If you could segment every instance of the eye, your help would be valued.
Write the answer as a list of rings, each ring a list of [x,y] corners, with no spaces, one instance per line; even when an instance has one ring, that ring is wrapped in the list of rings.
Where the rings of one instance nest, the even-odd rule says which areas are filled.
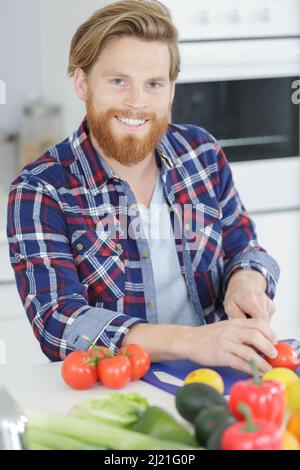
[[[150,88],[157,89],[161,87],[161,84],[158,82],[149,82],[149,84]]]
[[[111,82],[116,85],[120,85],[124,84],[124,80],[120,78],[116,78],[111,81]]]

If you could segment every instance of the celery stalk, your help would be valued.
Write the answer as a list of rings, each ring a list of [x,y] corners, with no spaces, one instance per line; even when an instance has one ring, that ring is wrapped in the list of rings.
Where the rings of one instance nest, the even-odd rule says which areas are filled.
[[[28,444],[28,449],[31,450],[102,450],[106,449],[105,447],[88,444],[80,440],[74,439],[64,435],[51,432],[35,428],[30,426],[26,433],[26,441]]]
[[[57,450],[46,446],[44,446],[42,445],[33,441],[30,441],[30,446],[29,444],[26,448],[26,450],[33,450],[44,451],[48,451]]]
[[[116,392],[110,392],[102,396],[90,398],[75,406],[70,410],[69,415],[78,418],[101,423],[131,429],[148,407],[148,401],[137,393],[131,392],[124,393]]]
[[[73,417],[56,414],[47,412],[28,409],[26,413],[29,423],[29,429],[32,427],[43,431],[47,431],[51,433],[58,434],[58,440],[62,435],[85,442],[86,444],[90,444],[116,450],[196,450],[196,448],[181,444],[177,442],[169,441],[160,439],[137,432],[102,423],[95,423]]]

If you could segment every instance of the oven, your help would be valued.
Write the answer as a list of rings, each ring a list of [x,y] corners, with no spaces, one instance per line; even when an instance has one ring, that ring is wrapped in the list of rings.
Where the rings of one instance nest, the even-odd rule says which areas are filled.
[[[201,82],[182,82],[177,85],[176,96],[173,108],[173,118],[176,123],[189,123],[202,126],[215,136],[226,153],[230,162],[238,162],[291,157],[299,155],[299,112],[298,107],[294,105],[291,98],[293,85],[299,77],[295,76],[263,78],[241,79]]]
[[[216,137],[223,148],[231,165],[237,185],[249,210],[255,213],[270,210],[296,208],[300,206],[300,187],[299,183],[300,169],[300,106],[292,99],[300,77],[300,2],[296,0],[254,0],[250,3],[243,0],[185,0],[184,9],[180,0],[165,0],[179,31],[181,63],[181,71],[176,86],[176,91],[172,113],[172,121],[179,124],[190,123],[204,128]],[[280,194],[277,185],[270,185],[266,191],[266,174],[280,179],[281,185],[287,188]],[[254,179],[256,191],[252,191]]]

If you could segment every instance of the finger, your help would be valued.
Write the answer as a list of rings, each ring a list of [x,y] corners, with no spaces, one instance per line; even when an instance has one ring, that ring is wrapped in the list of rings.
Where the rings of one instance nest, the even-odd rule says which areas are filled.
[[[275,314],[277,309],[275,304],[272,300],[268,298],[268,311],[269,321],[271,321],[271,320]]]
[[[247,329],[252,329],[260,331],[273,345],[277,344],[278,341],[274,332],[271,328],[268,323],[261,319],[253,318],[251,318],[246,321],[240,319],[236,320],[236,326],[242,329],[243,328]]]
[[[246,317],[246,316],[242,310],[234,303],[230,303],[228,307],[225,308],[225,311],[229,319],[245,319]]]
[[[252,294],[244,303],[243,306],[239,306],[245,311],[246,314],[250,315],[250,317],[255,318],[260,318],[266,321],[267,322],[269,321],[268,308],[268,304],[267,302],[268,298],[265,294],[261,295]]]
[[[268,322],[270,322],[270,321],[275,313],[276,309],[276,307],[273,301],[265,294],[260,294],[254,299],[253,300],[253,318],[261,318]]]
[[[236,345],[232,345],[231,352],[236,356],[246,363],[248,366],[249,373],[252,374],[253,372],[251,365],[251,361],[255,361],[259,371],[263,374],[267,372],[272,369],[269,363],[257,353],[254,349],[249,346],[241,344]]]
[[[248,345],[254,347],[257,351],[262,353],[266,356],[274,359],[278,354],[276,349],[270,340],[265,337],[260,331],[252,329],[254,330],[240,330],[240,337],[244,345]]]
[[[224,366],[233,368],[234,369],[241,372],[251,375],[253,375],[253,372],[251,366],[247,361],[236,355],[232,353],[225,355],[224,358]]]

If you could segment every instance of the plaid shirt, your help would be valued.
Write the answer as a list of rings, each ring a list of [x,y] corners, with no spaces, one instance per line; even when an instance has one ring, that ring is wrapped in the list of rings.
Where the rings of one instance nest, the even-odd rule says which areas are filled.
[[[10,257],[21,299],[34,332],[45,355],[52,361],[62,360],[73,349],[89,349],[83,336],[89,337],[96,345],[104,345],[116,352],[130,328],[141,322],[157,323],[156,297],[151,259],[146,237],[127,236],[133,225],[139,221],[135,197],[127,182],[117,177],[107,166],[91,144],[85,119],[78,130],[66,140],[51,148],[37,160],[26,166],[11,185],[9,198],[7,231],[10,250]],[[267,281],[267,295],[273,299],[279,275],[278,265],[258,244],[254,225],[244,207],[234,186],[231,170],[224,153],[214,138],[201,128],[191,125],[170,125],[167,132],[155,149],[155,155],[169,208],[180,267],[197,314],[203,324],[227,318],[222,304],[230,276],[239,269],[253,269],[262,273]]]

